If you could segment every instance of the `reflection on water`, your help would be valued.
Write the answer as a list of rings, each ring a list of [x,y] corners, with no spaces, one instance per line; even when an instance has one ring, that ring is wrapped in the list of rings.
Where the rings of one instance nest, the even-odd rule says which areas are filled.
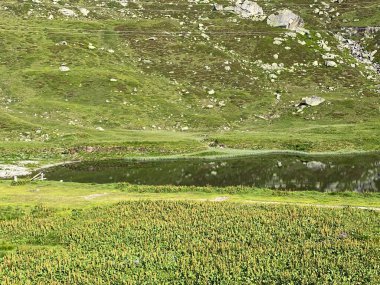
[[[361,192],[370,191],[380,191],[380,153],[372,153],[370,154],[336,155],[329,156],[325,155],[267,154],[235,158],[210,160],[204,159],[192,159],[141,161],[116,160],[92,162],[86,162],[52,168],[47,171],[46,175],[49,180],[60,180],[76,182],[102,183],[119,182],[128,182],[133,184],[156,185],[167,185],[224,186],[243,185],[285,190],[299,190],[340,191],[349,190]]]

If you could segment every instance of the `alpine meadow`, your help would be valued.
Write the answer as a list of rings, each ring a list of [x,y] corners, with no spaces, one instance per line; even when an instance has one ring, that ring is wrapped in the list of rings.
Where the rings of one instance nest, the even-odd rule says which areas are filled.
[[[0,284],[294,284],[380,284],[380,0],[256,0],[144,0],[2,0],[0,4]]]

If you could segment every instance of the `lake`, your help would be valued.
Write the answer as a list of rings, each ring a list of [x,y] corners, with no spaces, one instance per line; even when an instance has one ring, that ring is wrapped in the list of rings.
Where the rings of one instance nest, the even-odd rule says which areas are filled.
[[[125,182],[142,185],[161,185],[230,186],[241,185],[283,190],[314,190],[328,192],[344,191],[373,192],[380,191],[380,153],[366,153],[335,155],[312,155],[281,153],[271,153],[231,158],[219,158],[215,159],[195,158],[152,160],[112,160],[83,162],[54,167],[44,170],[47,179],[57,181],[91,183],[106,183]]]

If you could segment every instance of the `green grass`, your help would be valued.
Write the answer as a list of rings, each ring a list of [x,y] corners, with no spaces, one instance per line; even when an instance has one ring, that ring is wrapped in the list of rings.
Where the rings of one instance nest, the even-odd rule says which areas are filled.
[[[2,239],[0,246],[0,278],[3,284],[21,283],[26,284],[164,284],[295,284],[378,284],[379,257],[378,212],[349,209],[329,209],[268,205],[244,205],[231,203],[148,201],[131,201],[85,209],[77,208],[60,211],[42,206],[33,207],[20,214],[15,207],[13,216],[9,217],[10,208],[0,208],[0,213],[7,212],[7,219],[0,219],[0,228]]]
[[[30,207],[38,205],[43,205],[47,207],[65,208],[84,207],[123,201],[146,199],[151,200],[196,200],[200,201],[209,200],[213,200],[218,197],[228,197],[228,201],[240,203],[272,202],[296,204],[302,205],[333,206],[348,206],[359,207],[357,206],[380,208],[380,193],[356,193],[352,192],[332,193],[324,193],[312,191],[302,191],[296,192],[280,191],[247,187],[195,187],[185,186],[181,187],[171,186],[141,186],[125,184],[121,183],[117,184],[90,184],[50,182],[35,182],[17,186],[11,186],[11,181],[2,181],[0,184],[0,205],[17,206],[26,206]]]

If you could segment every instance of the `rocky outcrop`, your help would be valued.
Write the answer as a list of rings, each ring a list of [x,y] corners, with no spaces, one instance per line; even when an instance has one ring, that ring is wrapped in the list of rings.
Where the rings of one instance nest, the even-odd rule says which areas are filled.
[[[340,44],[339,45],[340,50],[345,48],[349,50],[352,56],[362,63],[372,67],[376,72],[380,74],[380,64],[375,62],[374,63],[374,58],[375,54],[379,51],[375,50],[376,51],[370,51],[364,50],[366,49],[362,47],[359,42],[347,38],[341,33],[339,33],[334,36],[338,39],[338,40]]]
[[[292,30],[296,30],[300,28],[303,28],[304,24],[304,22],[302,18],[294,13],[290,10],[286,9],[284,9],[270,15],[267,20],[267,24],[273,27],[281,27]]]

